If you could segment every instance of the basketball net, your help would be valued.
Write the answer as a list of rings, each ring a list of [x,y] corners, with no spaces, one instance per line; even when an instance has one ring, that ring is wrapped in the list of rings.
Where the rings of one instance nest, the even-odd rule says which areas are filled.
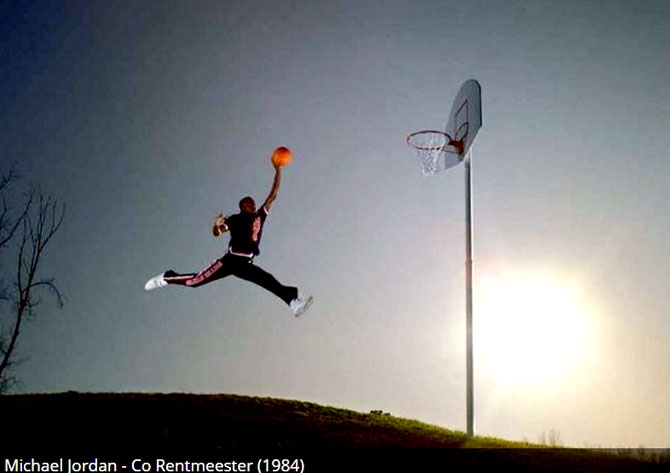
[[[423,130],[410,134],[407,138],[407,144],[412,147],[421,164],[424,175],[431,175],[441,171],[441,162],[448,151],[447,148],[452,142],[451,137],[444,132],[435,130]]]

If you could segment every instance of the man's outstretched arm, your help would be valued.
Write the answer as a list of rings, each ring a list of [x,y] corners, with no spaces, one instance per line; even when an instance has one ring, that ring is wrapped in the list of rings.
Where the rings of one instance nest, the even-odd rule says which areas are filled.
[[[277,196],[281,181],[281,166],[274,165],[275,169],[275,173],[273,182],[272,187],[269,194],[263,204],[263,205],[269,213],[271,207]]]

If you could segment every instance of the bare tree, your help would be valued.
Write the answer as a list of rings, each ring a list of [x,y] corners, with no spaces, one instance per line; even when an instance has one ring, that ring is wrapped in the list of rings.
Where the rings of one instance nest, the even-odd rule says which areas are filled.
[[[554,448],[563,446],[563,443],[561,439],[560,432],[554,429],[551,429],[548,434],[548,435],[543,431],[540,437],[540,444],[546,446],[554,447]]]
[[[19,178],[12,169],[0,181],[0,197],[2,201],[0,213],[0,252],[7,263],[0,266],[0,298],[4,303],[0,308],[0,369],[0,393],[6,392],[18,382],[13,373],[13,369],[17,363],[16,353],[21,329],[24,322],[35,316],[35,308],[43,302],[38,296],[45,290],[54,296],[58,305],[62,307],[63,299],[53,280],[41,276],[39,272],[41,261],[48,243],[61,227],[65,213],[65,207],[52,196],[47,196],[38,188],[31,188],[24,196],[18,211],[13,211],[11,204],[13,200],[12,186]]]

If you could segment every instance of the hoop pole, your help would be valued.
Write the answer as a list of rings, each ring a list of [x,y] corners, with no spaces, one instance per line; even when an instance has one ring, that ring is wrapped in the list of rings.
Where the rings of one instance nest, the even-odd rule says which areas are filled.
[[[472,231],[473,222],[472,211],[472,174],[471,170],[472,162],[472,149],[471,147],[464,161],[465,168],[466,212],[466,283],[466,368],[467,384],[466,388],[467,408],[467,435],[474,436],[474,375],[473,352],[473,258]]]

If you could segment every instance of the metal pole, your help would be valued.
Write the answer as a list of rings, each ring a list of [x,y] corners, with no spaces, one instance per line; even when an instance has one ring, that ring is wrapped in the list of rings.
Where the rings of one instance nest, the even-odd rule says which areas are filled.
[[[472,217],[472,178],[471,169],[472,153],[471,149],[465,159],[465,175],[466,181],[465,185],[466,195],[466,361],[467,383],[466,391],[467,401],[467,435],[474,436],[474,410],[473,361],[473,281],[472,274],[473,270]]]

